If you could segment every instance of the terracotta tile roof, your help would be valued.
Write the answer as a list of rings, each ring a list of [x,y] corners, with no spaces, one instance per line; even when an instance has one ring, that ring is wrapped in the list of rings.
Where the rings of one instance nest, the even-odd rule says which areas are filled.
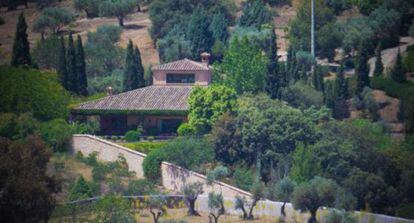
[[[188,111],[189,107],[188,98],[191,92],[192,86],[154,86],[154,85],[110,96],[100,99],[80,104],[74,111],[109,111],[113,110],[120,111],[150,111],[154,110],[175,111]]]
[[[152,70],[167,70],[186,71],[190,71],[188,70],[195,71],[206,70],[207,72],[210,68],[206,64],[187,59],[181,59],[183,60],[174,61],[169,63],[157,65],[152,68]]]

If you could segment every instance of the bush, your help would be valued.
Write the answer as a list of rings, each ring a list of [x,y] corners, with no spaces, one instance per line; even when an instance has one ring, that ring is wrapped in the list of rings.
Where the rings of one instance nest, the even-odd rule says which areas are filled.
[[[92,177],[94,181],[101,181],[105,179],[107,174],[109,173],[111,169],[109,169],[106,165],[102,164],[99,164],[95,166],[94,167],[92,170]]]
[[[86,199],[92,197],[93,197],[93,189],[89,184],[83,177],[84,176],[80,176],[76,181],[71,187],[70,189],[69,200],[73,201],[76,200]]]
[[[138,131],[132,130],[130,131],[128,131],[125,135],[125,140],[128,142],[132,142],[139,141],[140,139],[140,133]]]
[[[69,143],[70,138],[72,137],[70,125],[64,120],[62,119],[57,119],[41,124],[40,130],[42,137],[49,146],[51,146],[54,151],[64,151],[66,150]]]
[[[58,118],[68,118],[68,113],[69,95],[58,82],[57,74],[51,73],[47,73],[32,69],[16,68],[5,66],[0,66],[0,95],[3,95],[0,98],[0,112],[8,112],[17,114],[30,112],[38,121],[46,121]]]
[[[319,108],[324,105],[323,100],[323,94],[305,83],[299,81],[288,87],[282,90],[282,100],[286,101],[292,106],[296,108],[305,109],[314,106],[317,108]]]
[[[202,164],[210,162],[214,160],[214,152],[210,144],[206,140],[202,139],[194,138],[184,137],[182,138],[178,138],[169,142],[161,148],[157,150],[151,151],[144,160],[143,164],[145,176],[151,180],[155,180],[159,179],[160,175],[160,165],[162,161],[167,161],[173,163],[177,165],[191,170],[198,171],[201,165]],[[191,159],[188,158],[189,154],[191,154]]]
[[[235,185],[239,188],[244,190],[249,191],[254,181],[254,177],[252,171],[247,168],[241,167],[236,167],[234,174]]]
[[[146,195],[155,194],[157,191],[155,186],[154,183],[146,179],[141,179],[137,180],[130,180],[126,189],[123,194],[126,196],[131,196]]]
[[[160,179],[161,175],[161,173],[160,166],[162,161],[165,160],[165,155],[161,148],[160,150],[155,150],[149,153],[145,158],[143,162],[143,167],[144,173],[146,178],[154,182],[156,182]]]

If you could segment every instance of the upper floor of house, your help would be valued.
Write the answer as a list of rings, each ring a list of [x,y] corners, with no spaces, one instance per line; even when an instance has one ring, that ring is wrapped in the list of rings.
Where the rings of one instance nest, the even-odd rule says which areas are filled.
[[[153,85],[165,86],[170,85],[195,85],[206,86],[211,83],[211,67],[209,63],[210,59],[210,54],[206,53],[202,53],[200,62],[187,59],[184,59],[164,64],[162,64],[152,67],[153,77]]]

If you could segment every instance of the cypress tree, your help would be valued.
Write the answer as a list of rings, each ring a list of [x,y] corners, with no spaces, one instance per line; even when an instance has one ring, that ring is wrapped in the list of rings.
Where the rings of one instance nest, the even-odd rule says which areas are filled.
[[[24,65],[31,66],[32,64],[30,53],[30,48],[28,40],[27,29],[28,27],[23,13],[22,12],[19,16],[18,22],[16,28],[15,37],[13,45],[13,50],[11,64],[12,66],[16,66]]]
[[[269,45],[268,54],[269,57],[268,72],[266,80],[266,90],[269,95],[272,99],[279,98],[280,88],[282,83],[281,82],[280,77],[278,73],[278,65],[277,46],[277,42],[276,38],[275,31],[276,30],[272,29],[271,36],[271,41]]]
[[[271,23],[272,17],[271,13],[267,7],[263,0],[255,0],[253,1],[247,1],[243,7],[243,11],[241,16],[238,22],[239,26],[246,27],[255,27],[260,30],[262,24]]]
[[[344,76],[344,67],[342,63],[341,64],[337,75],[336,82],[336,95],[341,99],[346,99],[349,97],[348,84],[348,83]]]
[[[401,55],[400,50],[399,48],[398,50],[397,59],[393,69],[391,73],[391,78],[395,81],[401,83],[405,82],[406,80],[406,72],[403,64]]]
[[[76,62],[77,82],[77,94],[79,95],[86,96],[88,95],[87,88],[87,83],[86,68],[84,52],[82,41],[81,37],[78,35],[77,39],[76,58]]]
[[[375,53],[376,54],[376,58],[375,67],[374,76],[378,77],[382,75],[384,70],[383,61],[382,63],[382,58],[381,54],[382,48],[381,41],[377,46]]]
[[[215,14],[214,15],[211,22],[211,23],[209,27],[213,37],[215,41],[219,41],[223,43],[226,43],[229,35],[228,32],[228,21],[225,16],[222,12],[219,12]]]
[[[357,79],[357,86],[356,93],[359,94],[363,91],[364,87],[370,87],[369,68],[367,63],[369,58],[368,49],[368,42],[364,41],[360,43],[360,44],[357,57],[356,71]]]
[[[136,46],[135,45],[134,51],[134,55],[135,61],[134,59],[137,69],[138,83],[138,88],[144,87],[145,85],[145,79],[144,74],[145,76],[145,71],[143,66],[142,63],[141,54],[138,47]]]
[[[209,29],[209,20],[205,13],[200,10],[195,10],[191,17],[188,29],[187,37],[190,42],[190,46],[192,54],[192,59],[196,60],[200,60],[200,54],[203,52],[211,52],[211,49],[214,43],[214,40],[212,34]]]
[[[138,75],[138,70],[136,58],[135,56],[133,44],[131,40],[130,39],[128,45],[127,49],[125,65],[125,70],[123,82],[123,90],[124,92],[129,91],[136,89],[140,86],[140,83]]]
[[[324,83],[323,74],[319,66],[316,66],[316,68],[312,75],[312,83],[315,89],[319,91],[324,92]]]
[[[347,81],[344,76],[344,72],[343,65],[341,62],[341,65],[335,81],[334,88],[335,91],[334,96],[334,100],[333,117],[337,119],[340,119],[349,117],[349,109],[346,101],[349,96],[348,85]]]
[[[63,87],[68,90],[68,78],[66,58],[66,52],[65,41],[63,37],[61,37],[60,40],[60,46],[58,58],[57,73],[58,73],[60,82]]]
[[[67,71],[68,77],[67,82],[68,90],[74,93],[77,93],[77,84],[79,84],[77,81],[78,78],[76,64],[76,52],[73,37],[71,32],[69,35],[67,51]]]

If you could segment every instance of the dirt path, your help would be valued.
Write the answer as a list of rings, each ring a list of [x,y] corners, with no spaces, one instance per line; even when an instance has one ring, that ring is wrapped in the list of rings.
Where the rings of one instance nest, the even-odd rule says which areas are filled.
[[[382,54],[382,61],[384,65],[384,69],[386,74],[388,72],[390,68],[392,68],[396,60],[396,58],[398,53],[398,49],[400,49],[401,53],[404,53],[407,49],[408,46],[414,44],[414,38],[410,37],[402,37],[400,40],[400,45],[396,47],[383,50],[381,54]],[[370,66],[370,71],[369,75],[373,77],[374,68],[376,60],[376,57],[371,57],[368,62]]]

